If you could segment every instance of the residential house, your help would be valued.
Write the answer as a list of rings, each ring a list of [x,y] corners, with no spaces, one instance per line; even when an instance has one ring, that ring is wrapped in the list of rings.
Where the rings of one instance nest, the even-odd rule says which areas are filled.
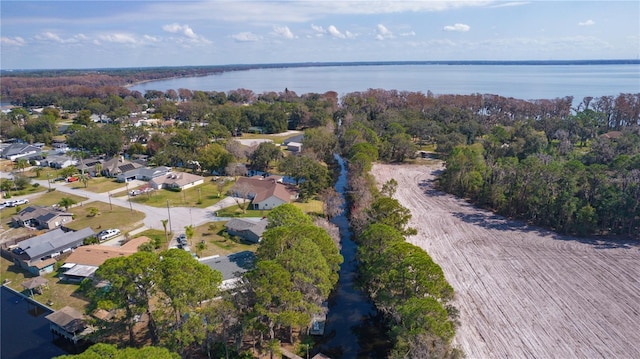
[[[298,194],[287,186],[277,181],[276,178],[264,178],[260,176],[255,176],[253,177],[242,177],[238,179],[235,186],[238,188],[247,187],[249,195],[248,198],[252,200],[250,207],[250,209],[259,210],[270,210],[282,204],[289,203],[293,200],[297,199]]]
[[[163,166],[159,166],[154,168],[145,167],[141,167],[133,169],[117,175],[117,182],[127,182],[133,180],[138,180],[149,181],[157,177],[163,176],[168,174],[173,170],[169,167]]]
[[[20,158],[25,158],[37,156],[41,155],[42,150],[38,147],[30,144],[22,143],[14,143],[2,149],[0,156],[3,158],[8,159],[14,161]]]
[[[78,160],[70,156],[62,154],[53,154],[49,153],[44,159],[40,161],[40,166],[47,166],[52,168],[59,169],[65,168],[70,166],[74,166],[78,164]]]
[[[225,290],[232,289],[236,287],[242,279],[244,273],[254,268],[255,258],[255,254],[250,251],[242,251],[223,257],[217,255],[199,259],[200,263],[208,266],[212,269],[221,272],[223,279],[220,289]]]
[[[197,175],[184,172],[173,172],[167,174],[163,176],[159,176],[154,178],[149,181],[150,186],[155,189],[160,189],[164,188],[171,189],[177,189],[184,190],[204,183],[204,177]]]
[[[96,170],[95,166],[98,164],[102,164],[103,160],[99,158],[87,158],[85,159],[80,159],[79,164],[75,165],[79,172],[88,174],[91,176],[95,177],[96,175]]]
[[[58,227],[63,224],[71,221],[74,214],[39,206],[32,205],[23,209],[16,215],[11,218],[15,227],[31,227],[41,229],[53,229]]]
[[[55,258],[61,254],[69,251],[82,245],[85,239],[95,236],[95,232],[89,227],[78,231],[64,230],[61,228],[54,229],[39,236],[33,237],[18,243],[17,247],[12,250],[13,260],[15,264],[35,275],[40,275],[44,273],[50,273],[54,271]]]
[[[237,236],[246,241],[254,243],[258,243],[262,240],[262,235],[265,230],[269,220],[265,218],[235,218],[228,221],[225,225],[227,233],[232,236]]]
[[[102,174],[107,177],[116,177],[121,174],[144,166],[138,163],[126,160],[121,156],[117,156],[119,157],[114,157],[108,160],[105,160],[102,164]]]
[[[88,245],[79,247],[74,250],[65,261],[63,268],[67,269],[63,274],[63,278],[72,282],[79,282],[88,277],[92,277],[96,270],[108,259],[120,257],[126,257],[137,252],[139,246],[151,240],[149,237],[143,236],[131,240],[118,247],[96,244],[98,245]]]

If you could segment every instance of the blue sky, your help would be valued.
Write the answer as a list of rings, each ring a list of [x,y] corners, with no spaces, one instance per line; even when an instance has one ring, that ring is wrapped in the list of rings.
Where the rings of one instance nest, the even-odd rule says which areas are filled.
[[[594,59],[636,59],[640,57],[640,1],[630,1],[329,1],[220,1],[21,1],[1,0],[0,5],[0,68],[6,69],[84,68],[213,65],[297,62],[434,60],[571,60]]]

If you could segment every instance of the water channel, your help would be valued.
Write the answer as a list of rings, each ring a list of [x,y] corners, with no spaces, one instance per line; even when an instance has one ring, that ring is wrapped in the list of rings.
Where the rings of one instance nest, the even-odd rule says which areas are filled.
[[[388,340],[378,318],[376,309],[366,294],[357,287],[357,263],[356,258],[357,244],[353,241],[345,211],[341,215],[334,217],[331,221],[339,227],[341,239],[341,254],[345,258],[339,272],[339,280],[336,288],[329,301],[329,309],[324,336],[318,342],[316,349],[334,359],[347,358],[386,358],[390,347]],[[344,161],[341,157],[335,156],[341,169],[339,178],[335,186],[336,191],[344,198],[347,184],[347,171]]]

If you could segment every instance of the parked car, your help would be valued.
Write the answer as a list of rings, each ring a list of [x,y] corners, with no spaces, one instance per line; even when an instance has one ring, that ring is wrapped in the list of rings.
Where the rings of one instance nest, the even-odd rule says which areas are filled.
[[[186,245],[187,243],[187,239],[185,234],[180,234],[176,239],[179,245]]]
[[[140,190],[131,190],[129,193],[130,196],[136,196],[142,193],[141,192]]]
[[[17,200],[12,200],[5,202],[6,207],[15,207],[19,205],[22,205],[30,202],[29,201],[28,199],[15,199]]]
[[[103,241],[114,237],[120,235],[121,231],[118,229],[107,229],[100,232],[99,232],[97,236],[100,241]]]
[[[66,178],[66,181],[69,182],[75,182],[79,180],[79,178],[77,177],[70,177]]]

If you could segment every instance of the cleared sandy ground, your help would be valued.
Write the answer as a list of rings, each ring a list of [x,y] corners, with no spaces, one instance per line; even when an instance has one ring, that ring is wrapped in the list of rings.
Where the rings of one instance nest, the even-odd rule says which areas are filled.
[[[413,212],[412,225],[420,232],[409,241],[425,249],[443,269],[447,279],[456,290],[456,304],[460,311],[461,324],[454,342],[471,358],[640,358],[640,247],[637,242],[597,241],[567,237],[500,217],[433,189],[432,181],[442,166],[438,163],[433,165],[375,165],[373,171],[380,185],[392,177],[399,183],[396,198]]]

